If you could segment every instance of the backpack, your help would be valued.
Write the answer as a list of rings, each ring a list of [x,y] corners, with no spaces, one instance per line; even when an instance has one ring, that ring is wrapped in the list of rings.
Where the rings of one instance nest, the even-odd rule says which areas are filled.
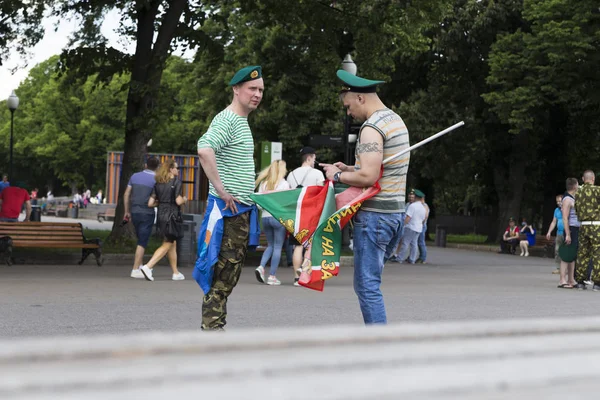
[[[298,181],[293,171],[291,173],[294,178],[294,179],[298,185],[297,184],[296,188],[303,188],[303,183],[307,176],[310,172],[310,168],[305,175],[300,183]]]

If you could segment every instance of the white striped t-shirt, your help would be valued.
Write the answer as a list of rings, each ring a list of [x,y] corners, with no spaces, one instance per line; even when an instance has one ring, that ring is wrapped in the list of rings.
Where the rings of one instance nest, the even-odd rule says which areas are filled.
[[[225,109],[215,116],[205,134],[200,137],[197,145],[198,149],[207,148],[212,148],[215,152],[217,168],[220,177],[226,191],[243,203],[249,205],[253,204],[249,196],[254,190],[255,167],[253,154],[254,150],[254,142],[247,118],[238,115],[229,109]],[[212,196],[218,196],[211,182],[208,190]]]

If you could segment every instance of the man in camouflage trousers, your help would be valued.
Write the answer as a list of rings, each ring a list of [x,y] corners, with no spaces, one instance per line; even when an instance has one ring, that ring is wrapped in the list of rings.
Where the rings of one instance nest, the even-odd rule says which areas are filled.
[[[579,235],[579,245],[575,272],[576,288],[582,290],[586,289],[585,281],[588,277],[588,265],[592,262],[592,269],[593,291],[600,291],[600,187],[594,185],[595,181],[595,174],[590,170],[584,171],[583,180],[584,182],[575,195],[576,200],[575,203],[576,212],[581,225]]]
[[[202,311],[202,330],[223,330],[226,323],[227,311],[227,299],[238,282],[247,251],[251,229],[251,215],[256,208],[249,196],[255,191],[254,141],[248,122],[248,115],[256,109],[262,100],[264,87],[261,66],[248,66],[238,71],[230,81],[233,97],[231,104],[214,117],[207,131],[198,141],[198,154],[203,170],[210,182],[205,220],[219,220],[220,224],[212,226],[222,230],[222,239],[217,243],[214,229],[210,232],[207,252],[214,254],[218,245],[218,259],[208,267],[214,268],[209,290],[205,290]],[[207,225],[203,223],[204,231],[200,233],[206,238]],[[194,278],[199,280],[195,273]]]
[[[238,282],[240,276],[247,251],[249,235],[249,213],[243,213],[236,218],[234,217],[225,219],[223,237],[219,257],[214,269],[214,278],[212,288],[203,299],[202,324],[202,330],[219,330],[226,325],[227,307],[227,299]]]

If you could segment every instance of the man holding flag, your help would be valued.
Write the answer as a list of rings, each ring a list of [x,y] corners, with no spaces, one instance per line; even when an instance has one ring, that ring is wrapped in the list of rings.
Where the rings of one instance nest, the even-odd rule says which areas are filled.
[[[324,169],[328,179],[355,187],[369,188],[379,181],[381,191],[364,202],[354,218],[354,288],[357,295],[365,324],[387,324],[385,307],[380,285],[385,261],[391,256],[399,242],[403,226],[403,215],[405,211],[405,201],[406,179],[409,163],[409,154],[393,159],[384,165],[382,161],[409,147],[409,138],[408,131],[401,117],[383,104],[376,92],[377,86],[385,82],[365,79],[338,69],[337,76],[343,83],[340,98],[349,115],[357,121],[364,121],[360,131],[355,153],[356,161],[355,166],[348,166],[341,162],[333,164],[320,164]]]

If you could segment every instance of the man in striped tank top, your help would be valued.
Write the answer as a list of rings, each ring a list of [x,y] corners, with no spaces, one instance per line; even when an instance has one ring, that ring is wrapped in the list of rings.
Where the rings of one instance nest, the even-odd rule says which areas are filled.
[[[198,141],[198,153],[202,167],[210,182],[208,203],[213,202],[223,216],[224,224],[218,259],[215,265],[212,285],[209,292],[204,295],[202,313],[202,330],[222,330],[226,323],[226,307],[227,299],[238,282],[247,250],[250,233],[250,210],[253,204],[249,196],[254,192],[255,167],[254,162],[254,142],[247,119],[249,114],[257,108],[263,96],[264,85],[260,66],[249,66],[238,71],[229,83],[233,92],[232,104],[215,116],[207,131]]]
[[[384,264],[390,258],[400,239],[404,221],[406,178],[409,162],[409,154],[384,165],[382,178],[379,178],[383,160],[409,147],[409,137],[407,128],[399,115],[385,106],[376,93],[377,86],[384,82],[364,79],[339,69],[337,76],[344,84],[340,97],[348,114],[358,121],[364,121],[360,131],[355,153],[357,162],[352,167],[340,162],[331,165],[322,163],[328,179],[357,187],[369,187],[379,180],[382,191],[365,202],[354,218],[354,288],[358,297],[365,324],[383,324],[387,322],[384,301],[380,287]]]

